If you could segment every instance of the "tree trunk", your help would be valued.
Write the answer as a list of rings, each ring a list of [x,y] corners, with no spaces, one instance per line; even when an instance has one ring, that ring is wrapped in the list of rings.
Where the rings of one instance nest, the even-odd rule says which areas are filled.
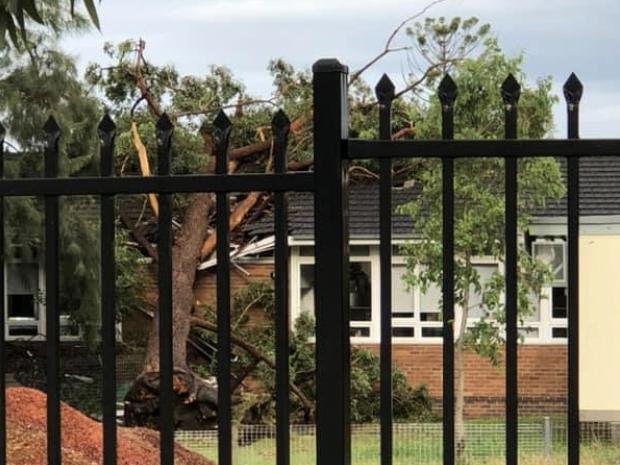
[[[464,375],[464,349],[458,343],[455,347],[454,359],[455,379],[455,443],[456,461],[457,465],[463,465],[465,462],[465,433],[464,410],[465,404]]]
[[[464,419],[465,399],[465,365],[464,361],[465,355],[465,349],[464,340],[467,329],[467,322],[469,306],[469,288],[464,290],[463,296],[461,321],[458,328],[455,342],[454,361],[455,391],[455,442],[456,464],[463,465],[467,462],[465,454],[466,450],[465,423]],[[470,260],[467,255],[466,260]]]
[[[187,369],[186,355],[187,357],[186,342],[191,326],[191,310],[194,305],[194,284],[200,251],[208,232],[209,217],[213,206],[213,201],[210,194],[201,193],[194,195],[186,212],[181,229],[176,235],[172,251],[173,324],[173,347],[174,353],[173,360],[174,366],[183,369]],[[155,318],[151,326],[143,370],[145,372],[159,372],[159,314],[155,311]]]
[[[186,211],[182,227],[176,235],[172,251],[173,331],[173,384],[175,396],[174,419],[176,428],[197,429],[212,425],[216,421],[217,401],[217,393],[215,387],[193,373],[187,366],[187,341],[191,327],[191,311],[194,305],[194,284],[200,251],[207,234],[210,214],[213,207],[213,200],[210,194],[201,193],[193,195],[189,206]],[[157,428],[159,424],[159,312],[155,309],[153,321],[151,325],[142,374],[135,380],[125,399],[125,423],[130,426],[145,426]]]

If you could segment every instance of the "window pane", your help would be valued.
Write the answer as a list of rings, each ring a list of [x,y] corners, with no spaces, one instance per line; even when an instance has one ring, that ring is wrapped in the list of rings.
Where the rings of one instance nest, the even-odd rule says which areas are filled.
[[[78,326],[72,323],[67,322],[66,324],[61,324],[60,329],[60,335],[63,336],[69,336],[76,337],[80,334]]]
[[[442,337],[443,335],[443,328],[441,327],[423,327],[422,330],[422,337]]]
[[[299,249],[299,255],[302,256],[308,256],[313,257],[314,255],[314,247],[312,246],[300,246]]]
[[[534,243],[534,249],[536,258],[537,258],[550,266],[551,270],[556,281],[565,281],[564,260],[564,243]]]
[[[415,305],[414,302],[414,293],[407,289],[407,285],[403,280],[403,276],[405,275],[407,270],[405,265],[393,265],[392,270],[392,281],[391,285],[392,289],[392,313],[395,318],[413,318]]]
[[[414,337],[414,328],[412,327],[393,327],[392,330],[392,336],[397,337]]]
[[[470,292],[469,311],[468,318],[479,318],[485,315],[482,306],[482,299],[485,286],[490,280],[494,272],[497,272],[498,268],[496,264],[490,264],[488,265],[476,265],[475,268],[480,276],[479,281],[482,291],[477,293],[474,286],[470,286]]]
[[[350,317],[351,321],[362,321],[367,322],[372,320],[371,310],[370,307],[351,307],[350,312]]]
[[[372,317],[371,306],[371,284],[370,262],[354,262],[350,264],[350,307],[351,321],[371,321]],[[300,311],[314,314],[315,306],[314,295],[315,291],[314,272],[314,264],[300,264]]]
[[[33,295],[8,295],[8,318],[22,318],[35,319],[37,318],[35,302]]]
[[[353,337],[369,337],[370,335],[370,328],[366,327],[351,327],[350,330],[350,336]]]
[[[351,321],[371,321],[371,279],[370,262],[350,262],[349,287],[349,300],[351,312]]]
[[[552,337],[555,338],[567,338],[568,334],[568,332],[567,328],[555,327],[557,328],[552,328]]]
[[[302,264],[300,267],[300,311],[314,314],[314,264]]]
[[[560,319],[567,318],[567,289],[563,287],[554,287],[552,290],[552,318],[556,318]]]
[[[420,305],[420,321],[439,321],[440,317],[442,295],[440,286],[432,282],[424,293],[421,290]]]
[[[519,332],[519,336],[526,338],[538,338],[539,336],[539,329],[537,328],[521,328],[517,331]]]
[[[7,277],[7,294],[36,294],[38,289],[38,264],[33,264],[20,263],[16,264],[9,264],[6,269]]]
[[[18,325],[20,326],[9,326],[9,336],[38,336],[38,326],[24,326]]]
[[[6,269],[7,277],[7,314],[9,318],[25,318],[34,319],[38,318],[36,300],[35,298],[38,293],[38,265],[30,263],[14,263],[7,265]]]
[[[531,322],[540,322],[540,300],[541,296],[531,293],[529,299],[532,309],[532,313],[524,317],[524,321]]]

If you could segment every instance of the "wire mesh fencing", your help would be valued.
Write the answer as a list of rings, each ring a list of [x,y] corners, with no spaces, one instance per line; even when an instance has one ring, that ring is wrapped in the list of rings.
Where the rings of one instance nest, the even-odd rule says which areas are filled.
[[[438,423],[423,423],[419,424],[393,424],[393,464],[398,465],[412,464],[437,465],[442,464],[442,425]],[[519,455],[529,463],[553,463],[567,452],[567,426],[564,420],[547,418],[534,421],[522,421],[519,425]],[[494,465],[502,462],[505,456],[506,424],[495,422],[470,422],[465,425],[464,455],[473,463]],[[270,425],[239,425],[234,430],[233,460],[235,465],[275,465],[275,427]],[[351,425],[351,443],[352,465],[365,465],[378,464],[380,455],[380,426],[376,424]],[[582,423],[581,428],[581,438],[584,445],[583,454],[604,450],[620,458],[620,423]],[[314,425],[291,425],[290,445],[291,453],[291,463],[295,465],[316,465],[316,431]],[[176,431],[176,442],[213,460],[217,460],[217,431]],[[595,463],[606,463],[593,459]]]

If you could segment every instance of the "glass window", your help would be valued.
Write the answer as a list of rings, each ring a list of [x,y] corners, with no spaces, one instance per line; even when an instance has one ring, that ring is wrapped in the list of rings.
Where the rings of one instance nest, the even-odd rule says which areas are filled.
[[[541,313],[540,312],[540,302],[541,296],[531,293],[529,299],[532,309],[532,313],[524,317],[523,320],[527,322],[539,322]]]
[[[441,304],[442,294],[441,287],[435,283],[431,283],[428,287],[425,292],[421,291],[420,300],[420,321],[440,321]]]
[[[393,327],[392,330],[392,336],[395,337],[410,337],[408,338],[414,337],[415,333],[415,331],[413,327],[406,327],[402,326],[404,327]]]
[[[441,327],[423,327],[422,330],[422,336],[425,337],[442,337],[443,335],[443,328]]]
[[[6,269],[7,279],[7,314],[9,319],[30,319],[34,320],[38,319],[38,307],[36,302],[36,298],[39,291],[38,286],[38,265],[29,263],[14,263],[7,265]]]
[[[391,284],[392,290],[392,314],[394,318],[413,318],[415,306],[414,298],[414,294],[403,280],[403,278],[407,271],[405,264],[398,264],[392,266],[392,280]]]
[[[351,262],[349,273],[349,298],[351,321],[361,321],[368,322],[372,320],[371,303],[371,262]]]
[[[519,336],[520,336],[526,339],[531,338],[538,338],[540,333],[538,328],[531,328],[527,327],[529,328],[521,328],[518,330]]]
[[[565,269],[565,244],[560,242],[556,243],[533,243],[535,257],[540,260],[549,265],[552,273],[556,282],[562,282],[566,280]]]
[[[474,286],[470,286],[470,297],[468,318],[480,318],[484,316],[484,310],[482,304],[484,290],[485,286],[491,279],[494,273],[498,271],[498,266],[495,264],[486,264],[484,265],[475,265],[475,268],[479,275],[479,283],[481,287],[481,292],[476,292]]]
[[[551,306],[552,312],[552,318],[557,319],[563,319],[567,318],[567,305],[568,301],[567,296],[567,288],[563,287],[553,287],[552,290]]]
[[[314,271],[314,264],[302,264],[300,267],[300,312],[308,312],[314,315],[314,307],[315,303],[314,296],[314,280],[315,276]]]
[[[368,327],[351,327],[350,330],[350,336],[353,337],[370,337],[370,328]]]
[[[568,329],[565,327],[556,327],[552,328],[552,338],[557,339],[564,339],[568,337]]]
[[[306,256],[313,257],[314,255],[314,247],[312,246],[300,246],[299,249],[299,255],[302,256]]]
[[[357,323],[356,327],[351,327],[351,335],[359,337],[369,337],[370,333],[370,328],[369,324],[372,320],[371,271],[371,262],[351,262],[350,267],[349,298],[351,322]],[[315,311],[315,264],[300,264],[300,281],[299,285],[300,307],[300,312],[308,312],[313,315]]]

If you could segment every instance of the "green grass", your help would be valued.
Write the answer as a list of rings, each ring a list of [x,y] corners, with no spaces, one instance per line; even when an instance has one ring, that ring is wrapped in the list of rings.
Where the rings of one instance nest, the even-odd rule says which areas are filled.
[[[426,434],[416,433],[415,437],[397,438],[394,444],[394,465],[419,464],[417,465],[442,465],[442,450],[441,437],[436,434]],[[468,443],[469,463],[477,465],[503,465],[503,435],[478,435],[478,441]],[[246,446],[238,446],[235,451],[235,465],[275,465],[275,438],[265,438]],[[352,465],[379,465],[380,448],[378,434],[353,432],[352,437]],[[620,446],[600,443],[582,445],[582,465],[620,465]],[[296,465],[315,465],[315,436],[310,434],[306,435],[291,434],[291,464]],[[524,465],[563,465],[567,462],[565,445],[554,444],[552,459],[547,459],[541,454],[542,444],[535,447],[528,445],[530,452],[522,452],[520,462]],[[215,461],[217,460],[217,448],[215,439],[191,444],[185,443],[187,447]]]

